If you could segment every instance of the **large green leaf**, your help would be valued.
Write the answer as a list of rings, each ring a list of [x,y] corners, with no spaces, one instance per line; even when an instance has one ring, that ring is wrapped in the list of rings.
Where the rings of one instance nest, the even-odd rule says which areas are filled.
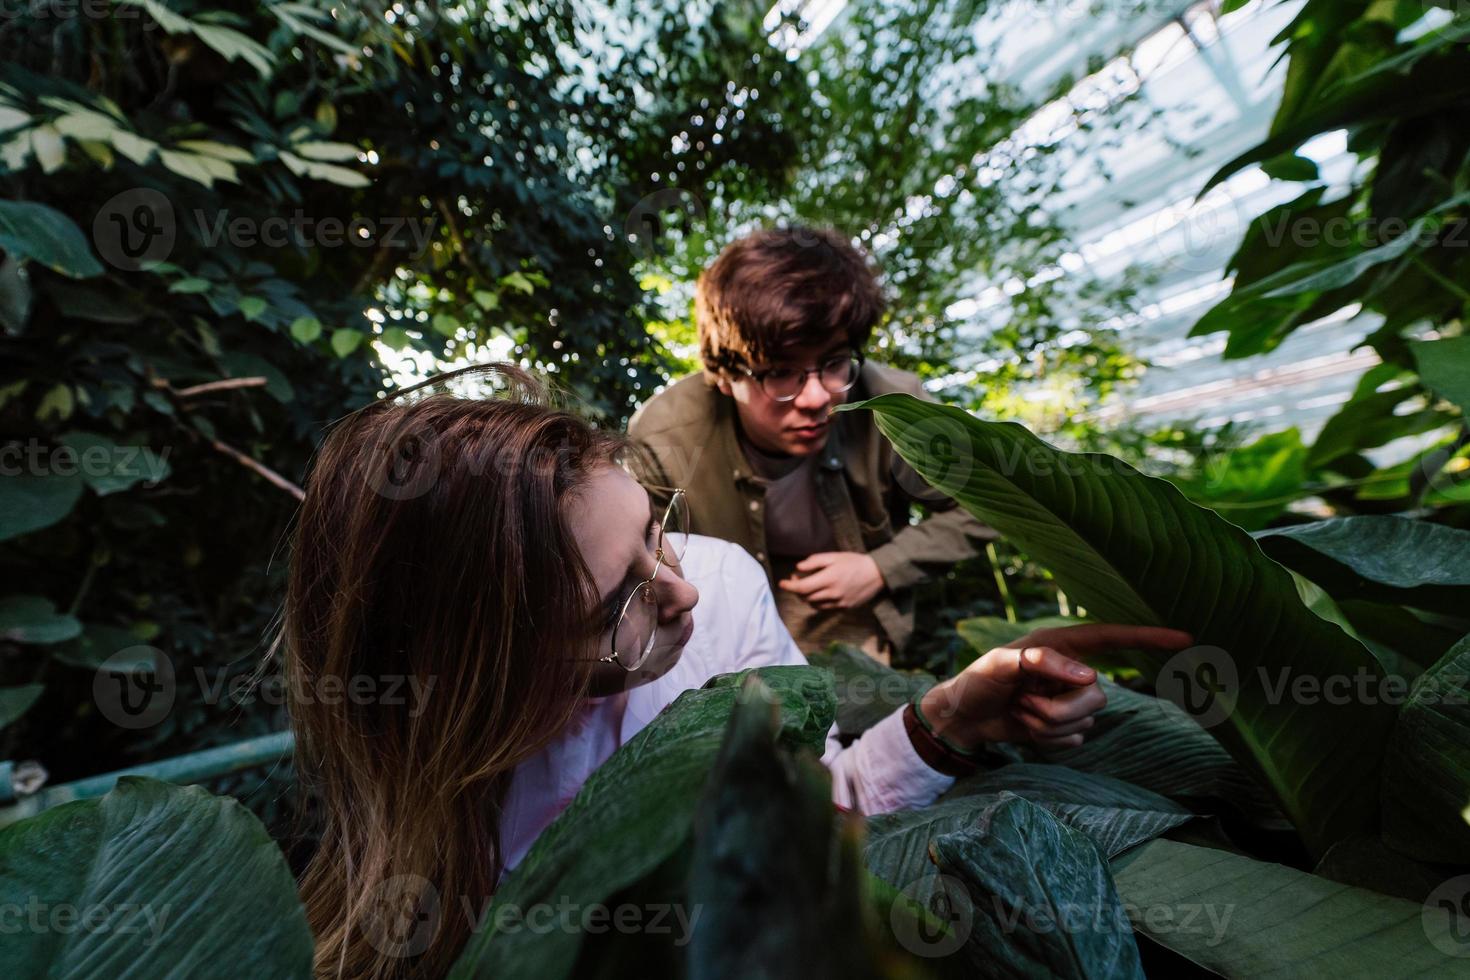
[[[1418,612],[1400,605],[1349,598],[1337,604],[1359,635],[1390,647],[1424,670],[1432,666],[1470,629],[1470,621],[1450,619],[1448,623],[1437,621],[1435,614]]]
[[[137,777],[125,777],[103,798],[69,803],[0,830],[0,906],[21,910],[43,926],[13,932],[0,947],[0,973],[8,977],[312,977],[313,940],[284,855],[256,818],[235,800],[213,796],[198,787],[183,788]]]
[[[44,692],[44,684],[27,684],[10,687],[0,687],[0,729],[7,727],[25,715]]]
[[[1103,679],[1102,684],[1108,700],[1082,745],[1071,749],[1025,748],[1025,755],[1042,761],[1118,779],[1177,801],[1197,812],[1206,813],[1227,809],[1241,813],[1257,824],[1275,825],[1283,819],[1260,783],[1251,778],[1219,743],[1192,718],[1170,701],[1137,692]]]
[[[1197,477],[1175,481],[1190,499],[1219,512],[1234,524],[1247,529],[1260,528],[1283,512],[1291,501],[1305,494],[1307,451],[1296,428],[1267,434],[1250,444],[1210,456]]]
[[[808,654],[809,663],[833,671],[837,701],[836,722],[839,732],[845,736],[857,736],[934,685],[937,678],[920,671],[900,671],[876,661],[859,648],[834,642],[826,650]]]
[[[1391,846],[1421,860],[1470,865],[1470,637],[1464,638],[1416,682],[1401,710],[1385,756],[1382,794],[1384,838]]]
[[[1246,167],[1295,150],[1315,135],[1349,126],[1426,114],[1461,104],[1470,96],[1470,76],[1463,56],[1431,56],[1414,63],[1411,70],[1401,75],[1362,77],[1334,88],[1329,97],[1314,100],[1309,110],[1300,112],[1261,143],[1228,162],[1213,175],[1201,191],[1201,195]]]
[[[1113,870],[1117,891],[1138,932],[1215,973],[1232,977],[1366,977],[1447,976],[1464,974],[1463,957],[1470,945],[1457,938],[1448,911],[1348,886],[1296,870],[1217,849],[1159,839],[1130,854]]]
[[[170,471],[166,452],[158,453],[148,446],[130,445],[120,446],[111,438],[95,433],[73,431],[61,435],[57,441],[72,450],[85,482],[100,496],[124,491],[141,482],[151,486],[165,478]]]
[[[1463,613],[1470,609],[1470,531],[1392,515],[1351,516],[1258,532],[1256,540],[1265,553],[1322,586],[1336,598],[1367,598],[1451,613]]]
[[[1085,834],[1108,857],[1116,856],[1139,844],[1155,838],[1191,820],[1194,816],[1184,807],[1150,791],[1113,778],[1055,765],[1019,763],[960,779],[941,799],[946,801],[987,794],[1013,793],[1051,812],[1069,826]]]
[[[497,907],[527,908],[569,900],[584,908],[606,903],[610,896],[634,884],[664,863],[689,839],[701,791],[718,756],[743,675],[717,676],[703,690],[686,692],[593,773],[568,807],[541,835],[519,866],[505,878],[485,919],[486,926],[471,939],[451,975],[458,976],[557,978],[571,974],[583,936],[578,930],[553,930],[545,934],[527,929],[498,931]],[[836,709],[830,673],[809,667],[772,667],[755,671],[781,702],[780,741],[820,751]]]
[[[945,876],[949,902],[969,902],[971,931],[964,947],[980,977],[1143,977],[1138,950],[1106,864],[1088,838],[1022,798],[1007,796],[986,807],[972,826],[938,837],[932,844],[932,858]]]
[[[1470,337],[1462,336],[1431,341],[1410,341],[1409,347],[1425,385],[1446,399],[1456,404],[1466,416],[1470,418]]]
[[[870,816],[865,861],[870,872],[924,904],[932,903],[937,882],[931,856],[934,842],[945,835],[961,832],[981,824],[985,814],[999,802],[1018,795],[1087,837],[1108,856],[1120,854],[1187,822],[1192,815],[1179,806],[1145,790],[1117,780],[1051,766],[1011,765],[961,781],[940,801],[923,809]]]
[[[26,534],[53,525],[68,515],[83,492],[84,482],[79,473],[71,472],[66,475],[36,475],[28,473],[0,476],[0,541]]]
[[[0,200],[0,250],[18,260],[33,260],[71,278],[87,278],[100,275],[104,269],[90,251],[86,237],[70,218],[53,208],[34,202]]]
[[[0,598],[0,639],[33,644],[54,644],[77,638],[82,632],[81,623],[69,614],[58,613],[50,600],[38,596],[14,595]]]
[[[1191,632],[1200,646],[1169,658],[1139,658],[1140,669],[1153,676],[1167,659],[1170,681],[1183,696],[1224,722],[1211,729],[1237,759],[1269,786],[1307,843],[1318,855],[1339,838],[1372,827],[1378,804],[1371,791],[1394,714],[1393,705],[1295,695],[1301,684],[1323,691],[1342,677],[1382,678],[1381,666],[1361,644],[1305,607],[1288,572],[1267,557],[1244,530],[1191,503],[1167,482],[1146,476],[1111,456],[1062,452],[1014,423],[986,423],[958,409],[903,395],[887,395],[839,410],[871,410],[883,434],[918,473],[1049,568],[1064,591],[1099,621],[1172,626]],[[1206,667],[1222,682],[1209,683]]]
[[[1427,432],[1444,425],[1449,420],[1446,413],[1430,408],[1399,413],[1400,406],[1422,397],[1424,391],[1418,384],[1407,383],[1381,390],[1383,386],[1399,379],[1403,372],[1397,364],[1383,363],[1369,369],[1360,380],[1352,396],[1324,424],[1310,450],[1307,462],[1310,469],[1316,469],[1352,453],[1384,446],[1398,439]]]
[[[746,679],[695,818],[692,861],[688,877],[687,908],[698,911],[699,928],[693,929],[688,948],[689,976],[703,980],[783,975],[798,960],[831,976],[876,976],[870,951],[864,947],[862,907],[864,876],[859,856],[856,818],[841,835],[833,818],[830,777],[814,755],[789,753],[779,746],[779,707],[770,691],[753,676]],[[798,954],[814,937],[823,937],[825,943]]]

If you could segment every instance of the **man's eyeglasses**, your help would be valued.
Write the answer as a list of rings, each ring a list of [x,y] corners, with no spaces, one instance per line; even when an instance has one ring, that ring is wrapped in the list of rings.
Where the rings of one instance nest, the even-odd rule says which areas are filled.
[[[615,664],[630,672],[637,670],[653,650],[659,623],[659,603],[654,582],[663,566],[678,566],[685,552],[690,532],[690,519],[685,490],[676,489],[658,526],[654,573],[636,587],[624,602],[613,630],[611,653],[598,659],[602,662]]]
[[[814,368],[776,367],[755,371],[742,367],[738,369],[757,383],[768,397],[778,402],[793,401],[803,389],[809,376],[814,374],[818,375],[821,385],[829,392],[835,394],[849,391],[857,382],[864,359],[860,352],[832,356]]]

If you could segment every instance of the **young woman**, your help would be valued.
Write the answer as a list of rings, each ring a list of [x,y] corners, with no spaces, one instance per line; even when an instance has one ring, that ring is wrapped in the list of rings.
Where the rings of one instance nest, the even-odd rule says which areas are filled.
[[[473,927],[460,906],[478,908],[594,770],[676,696],[717,674],[765,665],[805,663],[778,616],[761,566],[737,545],[689,534],[679,494],[667,513],[653,513],[649,496],[620,466],[624,442],[551,405],[542,387],[517,368],[494,366],[460,372],[367,407],[331,429],[314,463],[294,540],[283,634],[300,775],[319,798],[324,819],[322,841],[303,877],[302,895],[317,941],[317,972],[323,976],[439,975],[452,963]],[[832,737],[826,753],[836,803],[870,813],[928,804],[967,766],[966,752],[987,741],[1077,744],[1105,701],[1094,672],[1074,658],[1114,647],[1182,648],[1190,638],[1173,630],[1099,626],[1046,631],[990,653],[844,748]],[[381,893],[386,886],[415,903],[431,892],[444,902],[430,936],[409,950],[385,940]],[[379,696],[323,696],[329,690]]]

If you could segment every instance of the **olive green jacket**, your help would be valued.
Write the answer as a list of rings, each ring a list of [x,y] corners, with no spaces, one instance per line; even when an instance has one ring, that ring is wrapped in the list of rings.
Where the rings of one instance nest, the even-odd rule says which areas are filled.
[[[871,554],[888,588],[874,600],[873,611],[894,649],[903,650],[913,631],[913,586],[961,560],[976,555],[997,533],[927,486],[893,451],[867,411],[835,413],[815,474],[816,493],[829,518],[839,549]],[[739,543],[773,576],[765,537],[764,488],[755,478],[737,438],[735,402],[699,374],[681,379],[645,403],[632,418],[628,431],[643,451],[633,454],[633,466],[640,479],[651,486],[686,489],[693,531]],[[865,364],[848,402],[895,391],[928,398],[917,376],[872,362]],[[911,503],[922,502],[931,513],[920,523],[910,523]]]

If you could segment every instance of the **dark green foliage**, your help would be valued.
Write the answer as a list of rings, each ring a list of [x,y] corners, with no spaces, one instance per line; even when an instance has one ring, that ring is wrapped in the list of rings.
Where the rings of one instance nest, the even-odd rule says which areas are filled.
[[[182,788],[151,780],[126,778],[104,798],[65,804],[0,832],[0,901],[22,918],[0,946],[0,966],[7,977],[80,976],[143,978],[171,975],[224,978],[245,975],[303,978],[311,976],[312,938],[285,859],[260,822],[234,799],[214,797],[196,787]]]

